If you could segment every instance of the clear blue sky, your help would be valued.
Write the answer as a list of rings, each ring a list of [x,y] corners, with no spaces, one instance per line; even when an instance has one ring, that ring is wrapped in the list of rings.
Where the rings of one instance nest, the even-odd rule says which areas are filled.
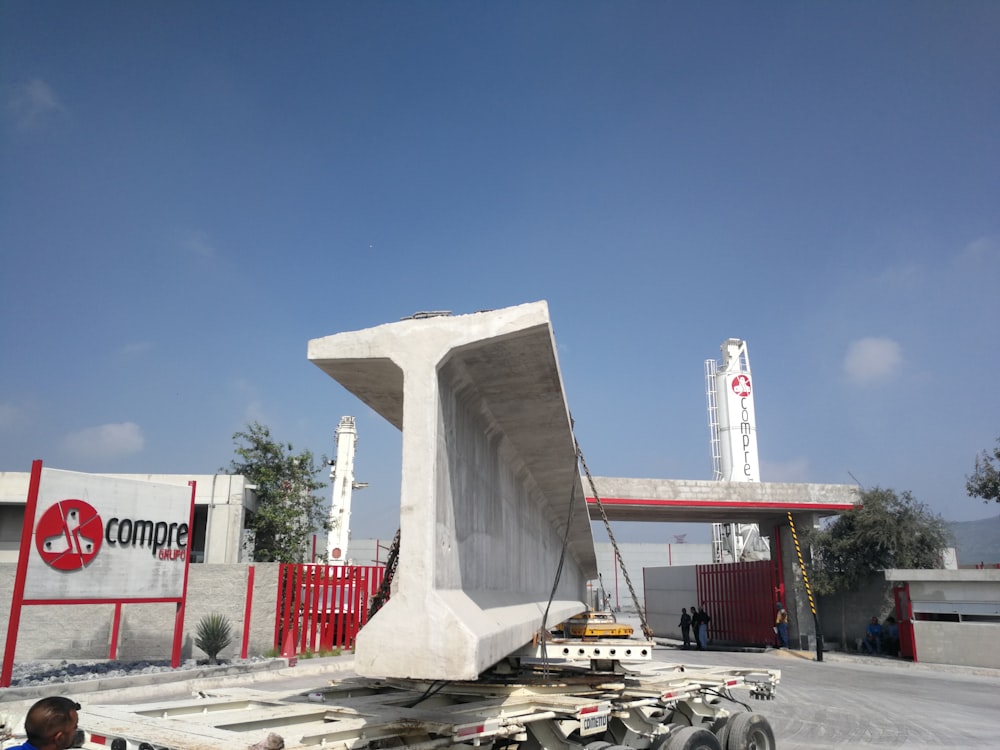
[[[355,495],[353,535],[390,537],[396,530],[400,436],[305,359],[308,339],[390,322],[420,310],[467,312],[544,299],[549,303],[568,398],[588,465],[597,475],[699,479],[712,477],[702,367],[729,336],[749,341],[763,480],[874,484],[908,491],[949,520],[984,519],[998,510],[964,494],[975,456],[1000,436],[998,317],[1000,305],[1000,2],[291,2],[4,2],[0,3],[0,470],[26,471],[35,457],[52,467],[93,472],[203,473],[229,465],[233,433],[255,419],[298,448],[332,455],[334,429],[342,414],[358,419],[357,477],[371,486]],[[615,533],[624,541],[671,541],[663,527],[621,524]]]

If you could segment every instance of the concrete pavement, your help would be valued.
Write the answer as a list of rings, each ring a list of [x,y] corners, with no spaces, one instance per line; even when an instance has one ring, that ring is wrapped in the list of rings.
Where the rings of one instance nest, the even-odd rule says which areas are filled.
[[[815,662],[815,653],[792,650],[687,651],[663,642],[653,652],[656,661],[704,666],[781,669],[782,679],[774,701],[748,703],[751,709],[767,717],[774,730],[779,750],[844,750],[848,748],[900,748],[926,750],[941,748],[1000,748],[1000,670],[917,664],[902,660],[829,652],[822,663]],[[199,691],[228,686],[252,687],[279,696],[317,689],[353,672],[353,655],[347,655],[301,660],[292,668],[279,658],[265,668],[248,665],[195,677],[183,672],[95,681],[103,684],[68,683],[40,688],[4,690],[0,696],[0,713],[18,714],[40,695],[65,694],[82,702],[84,724],[88,704],[127,705],[189,696]],[[746,694],[735,696],[746,701]]]

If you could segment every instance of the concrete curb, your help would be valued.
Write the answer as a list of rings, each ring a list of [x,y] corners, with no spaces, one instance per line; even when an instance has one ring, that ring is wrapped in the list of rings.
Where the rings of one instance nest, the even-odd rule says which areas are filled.
[[[940,664],[929,662],[915,662],[905,659],[839,651],[823,651],[824,662],[871,665],[881,668],[919,670],[996,678],[1000,678],[1000,669],[961,665]],[[720,645],[710,645],[706,652],[725,653],[729,652],[777,654],[806,661],[816,661],[815,651],[806,651],[795,649],[778,649],[770,647],[751,647]],[[653,639],[658,647],[675,650],[681,653],[687,653],[679,640],[658,637]],[[689,649],[693,653],[700,653],[695,649]]]

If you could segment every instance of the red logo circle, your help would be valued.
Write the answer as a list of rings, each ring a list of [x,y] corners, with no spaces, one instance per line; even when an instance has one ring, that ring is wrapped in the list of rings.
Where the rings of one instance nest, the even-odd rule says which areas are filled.
[[[744,374],[737,375],[732,381],[731,386],[734,393],[739,396],[744,397],[749,395],[751,391],[751,385],[749,377]]]
[[[36,526],[35,541],[40,557],[50,566],[61,571],[72,571],[84,568],[94,559],[100,549],[103,538],[103,523],[97,511],[88,503],[79,499],[65,499],[51,506],[43,513]]]

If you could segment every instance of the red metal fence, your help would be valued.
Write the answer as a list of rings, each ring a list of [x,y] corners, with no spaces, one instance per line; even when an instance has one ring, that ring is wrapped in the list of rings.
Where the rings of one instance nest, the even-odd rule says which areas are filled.
[[[761,562],[696,565],[698,604],[704,606],[711,618],[708,633],[709,640],[760,645],[773,645],[775,641],[774,627],[780,590],[776,561],[759,561]]]
[[[366,622],[370,599],[380,586],[386,569],[381,566],[361,566],[294,564],[281,564],[279,574],[274,647],[284,653],[288,650],[295,654],[352,648],[357,633]]]

